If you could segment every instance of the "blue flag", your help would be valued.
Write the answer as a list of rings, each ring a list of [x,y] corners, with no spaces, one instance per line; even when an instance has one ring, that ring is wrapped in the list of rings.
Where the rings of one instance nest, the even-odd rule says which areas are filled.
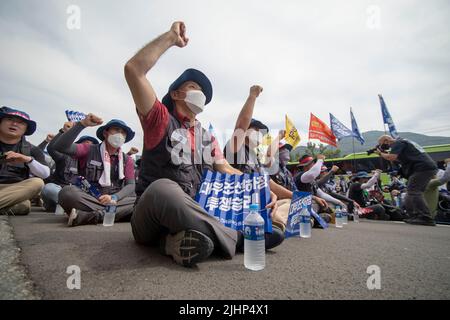
[[[379,99],[380,101],[383,118],[383,121],[385,125],[387,124],[389,128],[390,133],[393,138],[398,138],[399,136],[392,118],[388,110],[382,95],[379,95]]]
[[[352,129],[353,135],[356,139],[360,141],[360,142],[362,146],[365,142],[365,140],[362,135],[358,127],[355,117],[354,117],[352,109],[350,109],[351,121],[352,125]]]
[[[223,174],[219,172],[206,171],[203,178],[203,181],[195,199],[206,212],[227,227],[237,230],[243,230],[243,222],[249,211],[250,204],[257,203],[260,205],[260,214],[265,221],[265,232],[272,233],[272,221],[270,215],[270,210],[265,208],[271,201],[270,197],[269,180],[268,175],[263,175],[256,173],[252,174],[236,175]]]
[[[293,195],[290,208],[285,232],[285,237],[288,238],[298,236],[300,235],[300,213],[302,209],[303,205],[306,205],[311,215],[314,219],[318,221],[322,228],[326,229],[329,225],[312,209],[312,194],[308,192],[294,191]]]
[[[74,122],[78,122],[84,119],[87,116],[83,113],[79,112],[70,110],[67,110],[65,111],[68,121]]]
[[[353,132],[338,120],[335,116],[330,113],[330,126],[333,133],[339,141],[347,137],[352,137],[354,136]]]

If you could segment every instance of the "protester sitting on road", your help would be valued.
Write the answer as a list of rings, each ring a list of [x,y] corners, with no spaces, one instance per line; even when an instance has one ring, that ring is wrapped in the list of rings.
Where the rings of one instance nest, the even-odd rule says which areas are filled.
[[[255,85],[250,88],[250,93],[237,119],[233,135],[226,145],[223,153],[230,165],[244,173],[255,173],[261,171],[262,165],[259,160],[256,150],[261,143],[263,136],[267,134],[269,130],[268,127],[261,122],[255,119],[252,119],[256,100],[263,91],[262,87]]]
[[[279,149],[279,169],[277,173],[271,176],[271,178],[274,182],[290,191],[295,191],[296,188],[293,176],[291,172],[287,167],[288,163],[290,159],[290,151],[292,150],[292,146],[284,142],[280,142]]]
[[[319,176],[316,180],[317,185],[324,191],[328,193],[337,191],[336,190],[336,182],[333,180],[335,175],[339,169],[339,167],[335,165],[334,164],[329,172],[327,166],[322,166],[321,171]]]
[[[7,107],[2,107],[0,111],[0,209],[0,215],[28,215],[31,209],[31,204],[30,200],[37,196],[41,191],[44,185],[43,179],[46,179],[50,174],[50,169],[45,163],[45,158],[42,150],[28,142],[25,137],[30,136],[36,131],[36,122],[32,121],[27,113]],[[35,176],[30,179],[30,175]]]
[[[317,189],[319,189],[315,180],[319,175],[325,159],[325,155],[317,155],[317,160],[315,161],[313,157],[309,155],[303,155],[299,160],[299,165],[296,167],[300,170],[294,178],[294,181],[298,190],[311,193],[313,197],[313,202],[312,206],[315,212],[319,213],[326,222],[330,222],[332,218],[330,214],[331,212],[328,204],[319,194],[324,195],[323,191]]]
[[[224,154],[232,166],[244,174],[258,173],[263,174],[267,173],[271,175],[278,172],[279,162],[274,160],[278,155],[278,151],[271,155],[272,146],[270,146],[267,155],[267,167],[260,163],[256,152],[262,143],[262,139],[269,131],[268,127],[260,121],[252,118],[256,99],[264,89],[259,86],[252,86],[249,95],[237,119],[234,131],[230,140],[228,141],[224,150]],[[293,192],[270,179],[270,189],[277,197],[277,211],[273,213],[272,220],[273,224],[276,228],[273,229],[273,235],[278,234],[280,238],[284,238],[284,232],[288,218],[289,210]],[[279,147],[278,138],[272,143]]]
[[[54,137],[54,135],[52,134],[48,134],[46,138],[37,146],[44,154],[45,160],[46,165],[50,168],[50,173],[51,175],[54,173],[55,167],[55,163],[51,156],[49,155],[47,150],[46,149],[47,145],[51,142]]]
[[[65,122],[63,127],[50,143],[47,148],[48,152],[55,162],[55,171],[49,178],[41,194],[45,209],[49,212],[53,212],[57,209],[59,194],[64,187],[75,183],[75,179],[79,174],[79,167],[77,159],[55,150],[54,145],[57,140],[67,131],[73,127],[73,122]],[[86,144],[90,145],[93,144],[98,145],[99,143],[96,138],[88,136],[83,136],[74,143],[77,144]],[[62,207],[58,209],[62,212]]]
[[[403,195],[406,191],[406,186],[400,178],[397,171],[395,171],[390,173],[390,177],[391,181],[388,185],[383,186],[383,192],[388,193],[390,194],[392,201],[392,205],[399,207],[403,207],[402,202]]]
[[[106,207],[111,204],[116,206],[115,222],[130,221],[135,199],[134,163],[132,158],[126,155],[121,148],[123,144],[133,140],[135,133],[122,120],[112,120],[105,125],[100,127],[96,132],[97,138],[104,142],[100,144],[92,144],[74,143],[77,136],[87,127],[93,127],[103,124],[102,119],[90,113],[86,118],[75,124],[72,128],[61,135],[53,145],[55,150],[78,160],[79,168],[79,174],[85,178],[89,183],[98,189],[101,196],[97,198],[83,191],[76,186],[65,186],[59,193],[59,204],[69,215],[68,226],[73,226],[102,223]]]
[[[397,190],[401,192],[406,190],[406,185],[401,179],[398,174],[399,173],[395,171],[390,174],[391,181],[387,187],[388,191],[391,192],[394,190]]]
[[[380,204],[371,205],[369,200],[365,193],[365,192],[373,187],[377,182],[381,172],[380,170],[376,170],[376,173],[372,176],[368,175],[368,173],[363,171],[359,172],[353,177],[352,182],[349,189],[348,197],[358,203],[360,207],[364,209],[362,217],[364,218],[376,220],[389,220],[389,216],[386,215],[384,207]]]
[[[161,56],[172,46],[185,47],[188,41],[184,22],[174,22],[170,30],[141,49],[125,66],[125,76],[134,100],[144,133],[144,149],[141,162],[139,179],[136,191],[138,198],[131,221],[134,238],[139,243],[146,245],[160,245],[163,254],[171,256],[175,262],[186,267],[191,267],[208,258],[215,248],[230,260],[235,254],[237,248],[242,246],[243,238],[241,233],[226,227],[212,217],[193,199],[199,190],[204,170],[214,170],[222,173],[241,174],[241,172],[231,167],[223,157],[216,140],[201,125],[196,117],[212,99],[212,86],[208,78],[200,71],[193,69],[186,70],[170,87],[166,96],[162,99],[162,103],[157,99],[156,94],[146,75]],[[272,193],[272,202],[267,206],[276,212],[276,196]],[[266,247],[277,245],[272,243],[266,237]]]
[[[338,194],[342,195],[346,195],[348,190],[346,178],[345,176],[339,176],[336,181],[335,192]]]
[[[419,225],[435,226],[434,220],[428,207],[423,195],[429,182],[437,172],[437,168],[436,164],[420,145],[414,142],[401,138],[395,139],[389,136],[385,135],[380,137],[378,141],[380,146],[376,152],[384,159],[393,162],[400,162],[402,176],[408,179],[407,190],[405,201],[406,212],[410,218],[405,220],[407,223]],[[386,151],[390,149],[389,153]]]
[[[379,204],[382,205],[385,210],[385,218],[394,221],[402,221],[407,218],[407,217],[402,208],[402,206],[397,206],[396,203],[386,198],[382,190],[381,185],[381,178],[379,177],[377,182],[368,190],[368,194],[371,205]],[[371,173],[376,174],[376,170]],[[394,190],[394,196],[396,193]]]
[[[439,187],[447,184],[450,180],[450,166],[447,167],[443,174],[438,178],[437,176],[432,179],[428,184],[424,194],[425,199],[429,207],[433,220],[436,216],[438,207],[439,197]]]
[[[450,182],[447,182],[447,183],[440,186],[439,187],[439,198],[442,202],[443,201],[450,203],[450,195],[449,188]],[[444,170],[440,169],[439,169],[437,175],[436,173],[436,178],[439,179],[441,179],[444,175],[446,171],[446,167],[448,169],[450,162],[450,158],[444,160]]]
[[[340,189],[340,183],[335,184],[334,188],[329,184],[328,180],[334,177],[334,174],[339,170],[339,166],[333,166],[329,173],[327,167],[322,166],[321,173],[319,177],[317,178],[316,183],[320,190],[324,192],[327,195],[321,194],[323,193],[318,194],[322,199],[326,200],[329,205],[332,209],[335,209],[335,206],[338,205],[345,209],[350,213],[353,213],[355,206],[358,210],[360,207],[358,203],[339,192],[335,189]]]

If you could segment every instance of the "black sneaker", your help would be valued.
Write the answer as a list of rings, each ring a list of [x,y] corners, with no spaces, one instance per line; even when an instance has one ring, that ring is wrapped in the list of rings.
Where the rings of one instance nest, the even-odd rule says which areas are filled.
[[[273,226],[272,227],[272,233],[270,234],[265,234],[265,246],[266,250],[269,250],[274,248],[278,246],[284,241],[285,237],[285,235],[283,231],[277,227]]]
[[[428,218],[420,217],[415,217],[417,218],[406,219],[403,221],[409,224],[416,225],[435,226],[436,226],[436,224],[434,220]]]
[[[273,225],[272,228],[272,233],[266,233],[265,236],[265,249],[268,250],[272,249],[278,246],[284,241],[285,237],[285,235],[283,231],[279,228]],[[238,235],[238,239],[236,247],[236,251],[239,252],[243,253],[244,251],[244,238],[243,234],[239,230]]]
[[[188,268],[193,267],[198,263],[208,258],[212,253],[214,249],[214,243],[209,237],[199,231],[191,230],[182,231],[174,235],[168,235],[161,240],[160,249],[163,254],[168,256],[172,256],[173,260],[178,264]]]

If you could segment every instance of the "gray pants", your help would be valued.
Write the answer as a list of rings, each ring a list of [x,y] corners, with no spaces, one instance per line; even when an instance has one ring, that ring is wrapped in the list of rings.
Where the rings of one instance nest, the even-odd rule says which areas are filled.
[[[431,212],[426,202],[424,197],[424,193],[426,189],[428,184],[433,177],[436,173],[436,170],[416,172],[408,178],[407,192],[405,200],[405,206],[407,214],[411,217],[421,217],[427,219],[432,219]]]
[[[185,193],[176,182],[168,179],[161,179],[152,183],[144,192],[137,203],[131,220],[132,230],[136,242],[146,245],[157,245],[162,237],[168,234],[174,234],[186,230],[195,230],[203,233],[212,239],[216,248],[221,250],[225,258],[232,258],[235,254],[237,238],[237,231],[224,226],[214,218],[208,215],[202,207]]]
[[[77,209],[81,219],[80,224],[97,224],[103,222],[103,210],[106,208],[94,197],[75,186],[65,186],[59,193],[59,203],[66,213],[70,213],[72,209]],[[118,201],[116,209],[115,222],[123,222],[130,221],[133,210],[133,207],[136,197],[127,197]]]

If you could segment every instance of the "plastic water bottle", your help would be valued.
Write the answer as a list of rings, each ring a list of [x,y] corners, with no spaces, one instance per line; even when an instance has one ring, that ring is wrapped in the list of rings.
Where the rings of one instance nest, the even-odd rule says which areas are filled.
[[[343,221],[342,210],[340,206],[336,206],[335,212],[336,228],[343,228]]]
[[[59,215],[64,215],[64,209],[58,204],[57,204],[55,212],[55,215],[61,216]]]
[[[401,203],[401,196],[399,195],[395,197],[395,202],[397,207],[400,208],[401,208],[402,204]]]
[[[110,227],[114,225],[115,218],[116,212],[116,208],[117,208],[115,204],[110,204],[106,206],[104,214],[103,222],[103,226],[108,227]]]
[[[300,214],[300,237],[303,238],[311,238],[311,216],[307,206],[303,204]]]
[[[354,207],[353,214],[353,220],[355,223],[359,223],[360,222],[359,219],[359,210],[355,208]]]
[[[250,212],[247,216],[244,221],[244,264],[246,268],[250,270],[257,271],[261,270],[265,268],[265,238],[264,219],[260,216],[259,211],[259,204],[251,204],[250,207]]]
[[[347,225],[348,223],[348,212],[344,209],[342,209],[342,215],[343,221],[343,225]]]

